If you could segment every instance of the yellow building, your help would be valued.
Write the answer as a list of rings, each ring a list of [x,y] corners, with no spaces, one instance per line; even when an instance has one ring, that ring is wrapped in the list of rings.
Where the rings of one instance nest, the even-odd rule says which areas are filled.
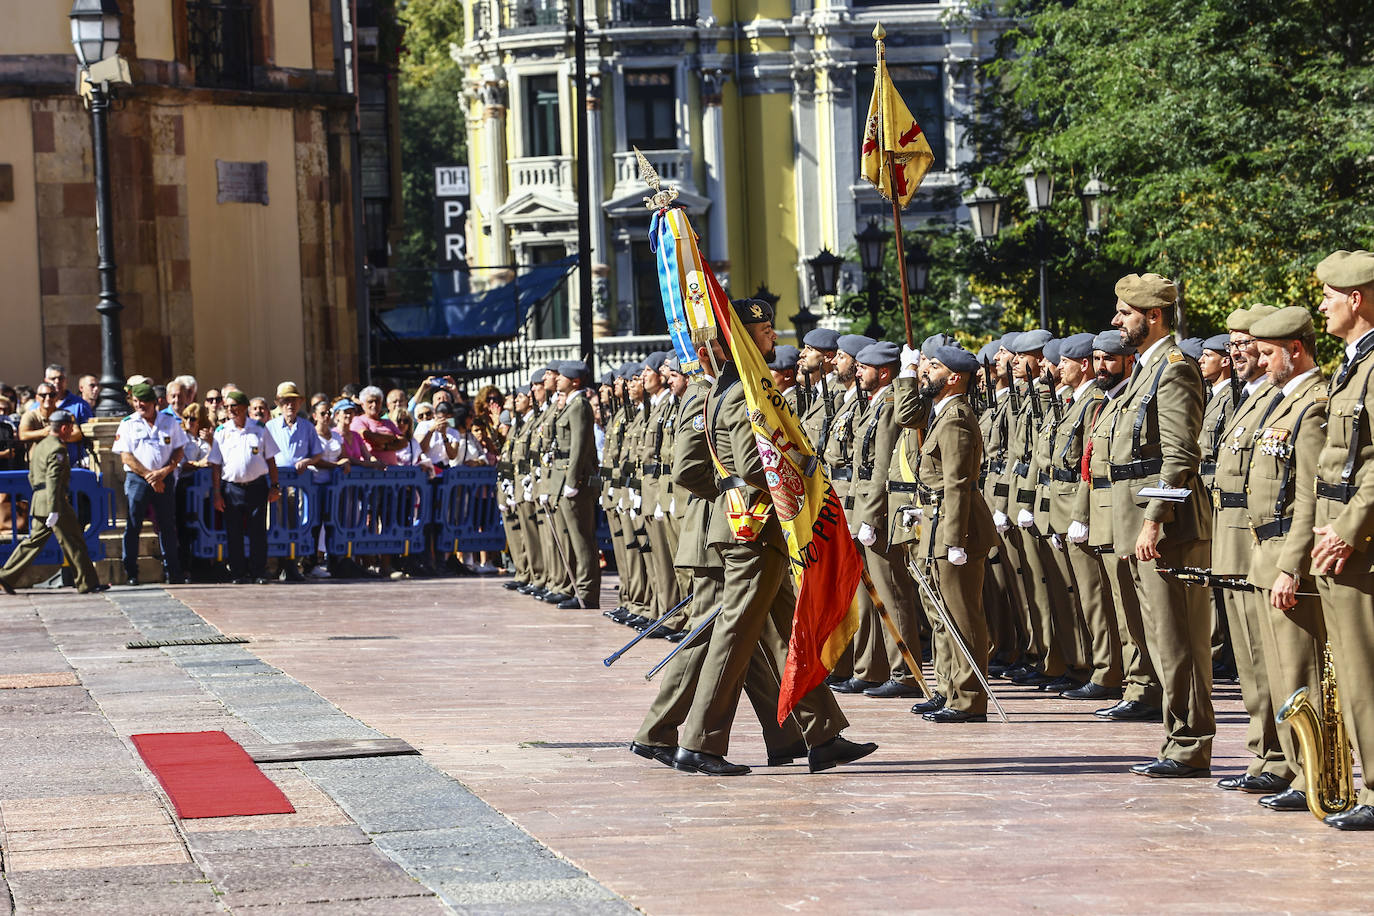
[[[125,373],[147,374],[160,382],[182,372],[198,376],[204,388],[230,379],[253,393],[268,393],[283,378],[328,391],[357,378],[367,310],[362,270],[365,237],[384,254],[391,218],[386,206],[395,191],[385,125],[379,151],[357,140],[357,121],[387,104],[361,80],[378,45],[378,28],[350,15],[373,4],[320,0],[121,0],[121,54],[130,64],[132,85],[118,87],[109,122],[114,239]],[[0,377],[13,384],[40,380],[46,362],[64,363],[72,374],[101,372],[91,118],[75,91],[77,68],[68,16],[72,0],[0,0],[0,175],[0,232],[6,332],[0,336]]]
[[[880,20],[888,32],[887,55],[894,80],[931,140],[937,163],[906,215],[913,222],[960,214],[933,209],[931,193],[958,184],[953,165],[969,157],[956,118],[968,111],[979,61],[988,59],[1005,21],[971,17],[963,2],[888,3],[877,0],[819,6],[800,0],[588,0],[589,142],[592,258],[596,277],[594,311],[597,335],[622,337],[597,344],[604,359],[665,328],[655,271],[647,242],[648,214],[631,147],[639,146],[664,178],[678,186],[708,258],[734,296],[751,294],[763,283],[777,296],[780,329],[804,302],[819,314],[805,262],[824,247],[843,252],[869,218],[890,216],[890,208],[859,177],[859,144],[873,80],[873,26]],[[474,184],[467,250],[475,267],[548,262],[576,250],[575,131],[571,0],[468,0],[469,39],[456,56],[466,68],[469,152]],[[534,317],[537,352],[571,352],[577,336],[576,283]],[[477,270],[475,281],[502,282],[506,274]],[[848,281],[854,289],[857,265],[850,264]]]

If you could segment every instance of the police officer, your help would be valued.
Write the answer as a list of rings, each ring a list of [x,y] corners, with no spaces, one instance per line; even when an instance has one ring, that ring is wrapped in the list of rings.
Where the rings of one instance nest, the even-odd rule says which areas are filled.
[[[123,541],[123,561],[128,585],[139,585],[138,570],[139,540],[145,518],[151,509],[156,524],[166,581],[180,585],[184,580],[180,562],[180,549],[177,536],[174,474],[182,459],[183,451],[189,440],[180,422],[174,417],[160,411],[154,389],[148,383],[131,387],[130,396],[136,406],[135,411],[120,421],[111,451],[120,455],[126,473],[124,487],[128,505],[128,513]],[[311,436],[318,442],[311,426]]]
[[[276,444],[262,423],[248,418],[248,395],[235,388],[225,393],[230,419],[215,431],[212,448],[208,458],[211,464],[215,508],[222,513],[227,543],[226,553],[231,576],[237,585],[249,582],[266,583],[266,544],[267,504],[281,498],[274,458],[277,452]],[[244,535],[249,539],[249,554],[245,564]]]

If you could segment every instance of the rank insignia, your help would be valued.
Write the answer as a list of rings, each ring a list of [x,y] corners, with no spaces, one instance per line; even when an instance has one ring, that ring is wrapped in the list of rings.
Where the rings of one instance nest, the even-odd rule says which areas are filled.
[[[698,415],[693,418],[693,429],[699,432],[705,431],[705,421],[703,415]]]

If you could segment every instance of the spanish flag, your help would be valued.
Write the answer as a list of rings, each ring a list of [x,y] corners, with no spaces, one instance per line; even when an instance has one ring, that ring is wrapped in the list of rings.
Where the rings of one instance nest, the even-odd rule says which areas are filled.
[[[873,94],[871,99],[862,147],[862,176],[877,188],[884,198],[896,201],[901,208],[908,204],[934,161],[933,153],[925,135],[891,82],[880,43]],[[886,158],[890,155],[895,168],[888,167]]]

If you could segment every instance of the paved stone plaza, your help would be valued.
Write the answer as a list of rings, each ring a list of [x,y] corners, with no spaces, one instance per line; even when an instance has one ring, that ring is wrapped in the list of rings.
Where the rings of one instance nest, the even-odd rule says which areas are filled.
[[[941,726],[917,721],[905,702],[842,697],[854,740],[877,740],[881,750],[857,764],[812,777],[802,765],[770,769],[746,708],[729,757],[759,768],[731,781],[679,774],[625,750],[654,689],[641,675],[670,645],[648,639],[608,670],[600,661],[633,634],[592,612],[563,612],[501,589],[499,580],[464,580],[120,589],[96,597],[36,589],[0,604],[0,811],[5,885],[0,912],[236,912],[268,904],[319,912],[647,913],[862,912],[1366,912],[1371,891],[1367,837],[1327,829],[1309,815],[1267,812],[1250,796],[1218,791],[1211,780],[1155,781],[1128,775],[1125,766],[1154,754],[1159,726],[1098,722],[1085,705],[995,683],[1013,722]],[[180,821],[127,739],[138,732],[222,729],[246,746],[343,738],[400,738],[422,755],[263,764],[297,809],[296,814]],[[1236,687],[1221,685],[1215,777],[1241,769],[1244,723]],[[250,638],[247,644],[127,650],[126,642],[220,635]]]

